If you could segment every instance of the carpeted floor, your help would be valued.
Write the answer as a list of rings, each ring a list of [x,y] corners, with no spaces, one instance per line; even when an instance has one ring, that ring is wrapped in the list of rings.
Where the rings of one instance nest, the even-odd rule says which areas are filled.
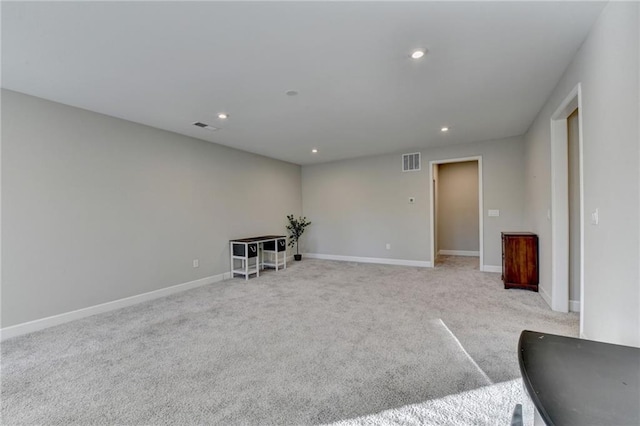
[[[336,423],[343,425],[380,424],[508,424],[514,404],[525,400],[519,377],[516,346],[520,330],[529,329],[575,336],[578,329],[578,315],[553,313],[536,292],[503,289],[499,274],[478,272],[477,259],[446,257],[433,269],[303,259],[282,272],[269,271],[252,280],[233,279],[5,341],[2,345],[2,424],[311,424]]]
[[[470,270],[472,269],[479,270],[479,257],[469,256],[438,255],[435,260],[435,268],[458,269],[463,269]]]

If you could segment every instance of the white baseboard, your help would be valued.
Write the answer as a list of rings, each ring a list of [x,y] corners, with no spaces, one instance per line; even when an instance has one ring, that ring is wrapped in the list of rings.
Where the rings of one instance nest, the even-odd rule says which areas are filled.
[[[539,285],[538,287],[539,293],[540,295],[550,308],[552,308],[552,303],[550,295],[547,293],[543,287]]]
[[[446,255],[463,256],[478,257],[480,253],[478,252],[480,251],[474,251],[454,250],[439,250],[438,253],[440,255]]]
[[[574,300],[569,300],[569,311],[572,312],[580,312],[580,301]]]
[[[502,273],[502,268],[501,266],[491,265],[483,265],[481,270],[484,272],[501,273]]]
[[[0,329],[0,341],[40,330],[90,316],[119,309],[191,289],[221,281],[231,277],[231,273],[227,272],[222,274],[211,276],[188,282],[117,300],[72,311],[7,327]]]
[[[550,296],[542,286],[538,286],[538,291],[540,295],[550,308],[552,308],[552,303],[551,298]],[[573,300],[569,300],[569,312],[580,312],[580,301]]]
[[[314,259],[332,260],[353,262],[383,264],[405,266],[428,267],[432,266],[430,261],[422,261],[398,259],[378,258],[333,255],[312,253],[304,253],[306,257]]]

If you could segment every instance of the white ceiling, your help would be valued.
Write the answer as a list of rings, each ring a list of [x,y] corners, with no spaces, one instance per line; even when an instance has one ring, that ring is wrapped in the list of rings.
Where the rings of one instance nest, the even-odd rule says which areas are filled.
[[[525,133],[602,10],[604,3],[582,2],[125,2],[109,3],[79,2],[2,2],[2,87],[302,165],[306,164],[434,146],[502,138]],[[425,47],[429,52],[420,62],[408,58],[412,48]],[[221,128],[216,133],[193,126],[193,121],[202,121]],[[224,123],[215,117],[222,110],[231,115]],[[300,91],[294,98],[284,95],[290,89]],[[443,124],[452,128],[447,135],[439,131]]]

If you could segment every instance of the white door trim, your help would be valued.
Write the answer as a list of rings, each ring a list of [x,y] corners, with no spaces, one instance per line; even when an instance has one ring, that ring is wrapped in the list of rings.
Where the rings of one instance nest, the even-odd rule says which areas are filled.
[[[479,265],[480,271],[484,271],[484,259],[483,233],[484,229],[483,224],[483,183],[482,160],[482,156],[473,156],[471,157],[455,158],[440,160],[434,160],[429,162],[429,181],[430,203],[430,226],[431,256],[430,261],[432,267],[435,267],[435,247],[434,230],[435,232],[434,210],[433,175],[433,167],[440,164],[453,163],[471,161],[477,161],[478,165],[478,199],[479,221]]]
[[[579,205],[580,217],[580,253],[579,257],[580,281],[580,334],[583,335],[584,311],[584,200],[583,131],[583,115],[581,85],[579,82],[565,98],[552,116],[550,121],[551,129],[551,230],[552,261],[551,268],[552,273],[551,292],[551,307],[554,311],[569,312],[569,221],[568,198],[568,150],[567,117],[578,107],[579,131],[578,139],[579,145],[579,187],[580,201]]]

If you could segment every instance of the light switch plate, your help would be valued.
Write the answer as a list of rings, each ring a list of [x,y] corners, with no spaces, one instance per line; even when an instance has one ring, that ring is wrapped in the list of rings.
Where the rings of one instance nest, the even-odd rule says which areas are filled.
[[[491,217],[499,217],[500,215],[500,211],[496,209],[492,209],[488,210],[488,216]]]

